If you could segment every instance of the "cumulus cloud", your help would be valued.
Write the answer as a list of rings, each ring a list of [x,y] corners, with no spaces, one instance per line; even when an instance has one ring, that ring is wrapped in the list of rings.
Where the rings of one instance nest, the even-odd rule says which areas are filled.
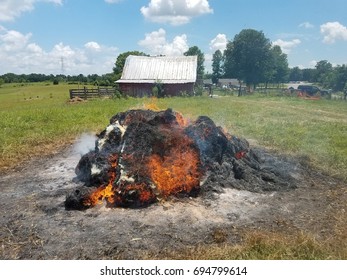
[[[331,44],[335,43],[335,41],[340,40],[342,40],[347,41],[347,30],[346,26],[343,25],[338,22],[329,22],[325,23],[320,26],[320,31],[323,35],[324,36],[323,41],[324,43]]]
[[[29,52],[30,53],[39,53],[37,54],[43,53],[43,49],[38,45],[35,43],[31,43],[29,44],[28,44],[26,48]]]
[[[34,5],[38,2],[48,2],[60,5],[62,5],[63,0],[1,0],[0,11],[0,21],[12,21],[16,18],[20,16],[22,13],[31,11],[34,9]]]
[[[145,34],[145,39],[138,42],[139,46],[144,47],[145,51],[153,55],[163,55],[170,56],[181,55],[188,50],[187,36],[184,34],[175,37],[172,42],[168,42],[166,38],[166,31],[161,28],[157,31],[154,31],[150,33]]]
[[[293,48],[294,48],[300,44],[301,42],[302,41],[298,39],[294,39],[289,41],[285,41],[281,39],[279,39],[275,41],[274,40],[273,45],[277,45],[281,47],[283,53],[289,54]]]
[[[164,23],[168,23],[172,25],[180,25],[188,23],[194,17],[199,16],[205,14],[213,13],[213,10],[210,8],[208,0],[151,0],[148,6],[144,6],[141,8],[141,12],[145,18],[151,21],[155,22]]]
[[[96,42],[90,41],[92,42],[89,42],[84,45],[86,49],[91,50],[89,51],[94,51],[99,52],[101,50],[101,46]]]
[[[80,48],[73,47],[60,42],[56,44],[49,50],[45,50],[35,42],[31,42],[32,33],[24,34],[14,30],[8,30],[2,27],[0,30],[0,48],[1,74],[11,72],[21,74],[35,73],[56,74],[61,74],[61,61],[63,58],[65,74],[72,75],[83,73],[84,74],[103,74],[111,72],[117,56],[117,48],[113,47],[105,46],[93,41],[87,42]]]
[[[215,38],[211,40],[209,45],[211,50],[214,52],[218,50],[220,50],[222,53],[225,50],[228,42],[227,38],[225,34],[218,34]]]
[[[27,43],[32,35],[31,33],[25,34],[25,35],[19,32],[14,30],[10,30],[8,31],[5,29],[3,29],[3,34],[0,34],[0,50],[5,51],[14,51],[22,49],[27,45]]]
[[[309,22],[304,22],[300,24],[299,23],[299,27],[307,29],[311,29],[314,28],[314,25]]]

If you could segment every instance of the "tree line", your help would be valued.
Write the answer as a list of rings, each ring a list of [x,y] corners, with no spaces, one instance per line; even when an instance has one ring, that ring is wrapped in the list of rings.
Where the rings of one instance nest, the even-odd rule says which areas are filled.
[[[265,36],[263,32],[250,29],[245,29],[235,36],[233,40],[228,42],[226,49],[223,53],[218,49],[213,55],[212,62],[212,72],[211,77],[213,83],[217,83],[220,78],[235,78],[244,83],[249,87],[255,87],[260,83],[267,85],[269,83],[275,83],[279,84],[291,81],[306,81],[319,84],[324,87],[336,91],[343,91],[347,90],[347,65],[339,65],[334,67],[331,63],[326,60],[319,61],[314,68],[300,69],[299,67],[289,68],[288,64],[287,55],[283,53],[280,46],[274,45]]]
[[[87,75],[80,74],[78,75],[66,75],[60,74],[56,75],[50,74],[51,75],[33,73],[29,74],[21,74],[7,73],[0,76],[0,85],[4,83],[23,83],[46,82],[51,82],[54,84],[59,84],[59,82],[65,82],[73,84],[79,84],[77,83],[86,84],[91,84],[101,86],[110,86],[114,85],[115,77],[114,73],[110,73],[102,75],[93,74]]]
[[[198,59],[197,72],[197,79],[212,78],[212,82],[216,84],[220,78],[234,78],[239,80],[240,86],[242,82],[250,88],[254,88],[259,84],[265,84],[265,88],[269,83],[276,84],[285,83],[291,81],[306,81],[319,84],[327,89],[331,89],[335,91],[347,91],[347,65],[340,65],[334,66],[326,60],[319,61],[314,68],[299,69],[299,67],[289,68],[287,56],[282,50],[280,46],[273,45],[269,39],[265,37],[264,32],[251,29],[244,29],[231,40],[228,43],[226,48],[222,53],[219,49],[213,54],[212,63],[212,74],[205,73],[204,63],[205,61],[204,53],[196,46],[190,47],[183,55],[197,55]],[[91,84],[102,86],[114,86],[116,80],[120,79],[126,59],[129,55],[149,55],[139,51],[128,51],[118,55],[112,73],[101,75],[94,74],[86,76],[82,74],[73,76],[67,75],[25,74],[17,75],[12,73],[8,73],[0,76],[0,84],[7,83],[42,82],[50,81],[54,83],[61,82]]]
[[[322,60],[316,63],[315,68],[301,69],[297,67],[291,68],[289,76],[289,80],[294,81],[299,81],[304,80],[313,83],[317,83],[323,86],[324,88],[333,90],[334,91],[347,91],[347,65],[346,64],[334,66],[326,60]]]

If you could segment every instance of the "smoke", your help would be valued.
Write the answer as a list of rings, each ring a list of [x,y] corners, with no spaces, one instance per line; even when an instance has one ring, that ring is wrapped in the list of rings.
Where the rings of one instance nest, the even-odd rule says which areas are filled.
[[[79,154],[82,156],[90,151],[95,149],[95,143],[97,139],[97,138],[94,134],[90,133],[83,133],[77,140],[73,148],[74,153]]]

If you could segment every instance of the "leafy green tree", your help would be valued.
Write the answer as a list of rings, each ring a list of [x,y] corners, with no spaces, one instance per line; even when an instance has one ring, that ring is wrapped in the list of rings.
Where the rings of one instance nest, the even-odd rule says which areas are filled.
[[[234,37],[233,43],[227,45],[227,50],[225,53],[225,64],[231,63],[231,65],[226,65],[225,69],[227,74],[232,74],[233,77],[244,81],[248,87],[251,85],[255,86],[259,83],[266,80],[268,78],[271,67],[271,61],[272,57],[270,49],[271,49],[271,44],[269,39],[264,36],[263,32],[250,29],[244,29]],[[230,69],[233,73],[229,73]]]
[[[186,56],[192,56],[197,55],[197,78],[198,80],[202,80],[204,76],[204,61],[205,63],[204,53],[196,46],[192,46],[194,47],[190,47],[184,54]]]
[[[321,84],[324,85],[330,84],[329,83],[329,79],[332,78],[328,75],[332,72],[333,68],[332,64],[326,60],[322,60],[318,62],[317,63],[315,67],[316,71],[316,81]]]
[[[336,91],[346,91],[347,89],[347,65],[343,64],[345,65],[339,65],[335,67],[334,68],[332,72],[333,73],[332,78],[328,87]]]
[[[219,79],[221,78],[223,73],[222,69],[223,55],[221,51],[217,49],[213,55],[212,62],[212,83],[217,84]]]
[[[295,67],[291,69],[290,68],[289,80],[292,81],[302,81],[303,79],[303,72],[299,67]]]
[[[272,79],[271,81],[276,83],[279,84],[279,83],[287,81],[288,77],[289,71],[287,56],[287,55],[283,53],[280,46],[275,45],[271,48],[272,60],[272,70],[273,68],[272,75]]]
[[[0,78],[0,88],[4,83],[5,82],[4,79]]]
[[[223,67],[224,77],[229,78],[236,78],[236,73],[235,75],[236,69],[236,64],[234,60],[233,52],[234,48],[234,45],[232,41],[229,41],[225,50],[224,49],[223,58],[223,62],[224,60]]]
[[[305,81],[311,82],[315,82],[316,80],[315,81],[316,73],[316,69],[310,68],[304,68],[306,69],[302,69],[302,79]]]
[[[59,81],[56,77],[53,81],[53,85],[58,85],[59,83]]]
[[[19,82],[19,76],[13,73],[8,73],[6,74],[5,74],[2,76],[6,84],[7,83],[15,83]]]
[[[237,78],[239,83],[239,89],[238,96],[242,96],[242,79],[240,75],[236,75],[237,69],[237,62],[236,64],[234,53],[233,55],[234,49],[234,45],[232,41],[229,41],[225,50],[224,49],[223,58],[223,62],[224,60],[223,67],[224,77],[229,78]]]
[[[136,51],[129,51],[119,54],[118,56],[115,63],[115,67],[113,68],[113,72],[114,72],[116,80],[117,80],[121,77],[122,73],[125,63],[126,59],[129,55],[144,56],[148,56],[148,55],[142,52]]]

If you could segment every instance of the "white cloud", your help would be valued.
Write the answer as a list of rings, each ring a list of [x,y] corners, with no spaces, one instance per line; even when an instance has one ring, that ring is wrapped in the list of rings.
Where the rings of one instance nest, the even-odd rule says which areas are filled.
[[[22,49],[27,45],[27,43],[32,35],[31,33],[24,35],[18,31],[12,30],[6,31],[8,30],[4,29],[1,31],[5,33],[1,34],[0,35],[0,51],[14,51]]]
[[[283,53],[289,54],[293,48],[294,48],[300,44],[302,42],[298,39],[294,39],[289,41],[285,41],[281,39],[278,39],[271,44],[276,45],[277,45],[281,47]]]
[[[214,52],[218,50],[220,50],[222,53],[225,50],[228,42],[227,38],[225,34],[218,34],[215,38],[211,40],[209,46],[210,44],[210,49]]]
[[[101,46],[96,42],[90,41],[92,42],[89,42],[84,45],[86,49],[93,51],[98,52],[101,50]]]
[[[205,14],[213,13],[213,10],[210,8],[208,0],[151,0],[147,7],[143,6],[141,9],[141,12],[145,18],[151,21],[155,22],[164,23],[168,23],[172,25],[181,25],[190,22],[191,18]]]
[[[314,28],[314,25],[309,22],[304,22],[300,24],[299,23],[299,27],[307,29],[311,29]]]
[[[32,43],[28,44],[26,48],[29,52],[34,53],[40,54],[43,53],[43,49],[38,45],[35,43]]]
[[[175,37],[172,42],[168,42],[166,38],[166,31],[161,28],[157,31],[154,31],[150,33],[145,34],[145,39],[138,42],[139,46],[144,47],[145,51],[152,55],[164,55],[169,56],[182,55],[186,51],[187,51],[189,47],[187,41],[187,36],[184,34]]]
[[[45,50],[35,42],[31,42],[32,33],[24,34],[14,30],[7,30],[4,28],[0,28],[0,51],[1,71],[0,75],[6,73],[11,72],[19,74],[37,73],[52,74],[61,74],[61,59],[64,63],[64,74],[69,75],[82,74],[103,74],[111,72],[117,56],[117,48],[113,47],[105,46],[93,41],[88,42],[80,48],[72,47],[61,42],[56,44],[51,50]]]
[[[38,2],[47,2],[62,5],[63,1],[64,0],[1,0],[0,11],[0,21],[12,21],[16,18],[20,16],[22,13],[31,11],[34,9],[34,5]]]
[[[328,22],[320,26],[320,32],[324,35],[323,42],[329,44],[335,43],[336,40],[342,40],[347,41],[347,27],[346,27],[338,22]]]

